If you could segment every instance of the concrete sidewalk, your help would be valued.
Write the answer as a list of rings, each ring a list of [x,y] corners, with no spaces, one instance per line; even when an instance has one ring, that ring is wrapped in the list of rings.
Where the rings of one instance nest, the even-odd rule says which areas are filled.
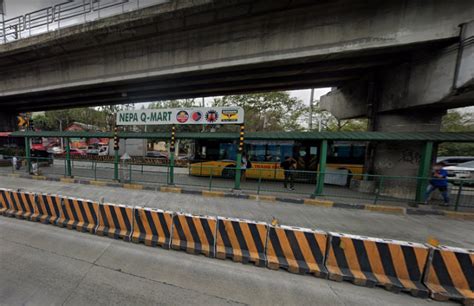
[[[107,202],[138,206],[144,206],[198,214],[245,218],[260,221],[270,222],[273,217],[279,218],[281,224],[323,229],[321,230],[332,231],[377,237],[411,241],[424,243],[431,236],[440,240],[442,244],[467,248],[474,248],[474,221],[455,220],[439,216],[395,215],[335,208],[329,208],[283,203],[273,203],[261,201],[232,198],[210,198],[193,195],[166,193],[147,190],[134,190],[119,188],[47,181],[39,181],[27,179],[0,176],[0,187],[7,188],[21,188],[28,191],[58,194],[96,200],[103,199]]]

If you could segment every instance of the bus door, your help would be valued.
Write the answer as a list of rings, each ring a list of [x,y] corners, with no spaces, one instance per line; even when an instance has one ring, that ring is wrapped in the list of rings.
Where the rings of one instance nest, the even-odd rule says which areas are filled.
[[[294,147],[294,157],[297,161],[297,170],[300,170],[301,172],[296,173],[295,177],[303,181],[314,182],[316,178],[316,172],[318,168],[320,147],[320,143],[314,142],[303,142]]]

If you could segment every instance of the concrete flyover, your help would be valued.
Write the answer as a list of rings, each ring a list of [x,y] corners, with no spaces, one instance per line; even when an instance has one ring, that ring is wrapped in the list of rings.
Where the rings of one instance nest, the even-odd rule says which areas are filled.
[[[385,1],[317,1],[308,0],[288,1],[270,1],[174,0],[163,4],[5,44],[0,46],[0,103],[2,110],[15,112],[58,108],[216,95],[261,91],[328,86],[341,86],[363,78],[375,71],[392,69],[409,60],[416,54],[431,54],[458,42],[460,33],[458,25],[469,21],[474,15],[474,3],[467,1],[451,1],[433,0],[425,3],[395,0]],[[465,102],[452,102],[458,105]]]
[[[322,102],[323,106],[340,118],[370,117],[372,131],[439,131],[441,118],[447,109],[473,104],[473,30],[474,2],[461,0],[433,0],[422,2],[391,0],[387,1],[359,0],[316,1],[312,0],[253,1],[247,0],[174,0],[166,3],[41,35],[0,45],[0,130],[13,130],[12,118],[16,112],[157,100],[315,87],[331,86],[335,88]],[[418,173],[423,147],[416,145],[406,148],[404,144],[379,146],[368,151],[366,169],[371,174],[425,176],[428,172]],[[413,186],[407,186],[393,192],[404,192]]]

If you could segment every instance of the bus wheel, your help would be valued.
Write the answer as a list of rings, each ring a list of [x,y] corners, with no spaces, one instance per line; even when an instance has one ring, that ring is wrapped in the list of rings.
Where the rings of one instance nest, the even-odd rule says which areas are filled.
[[[231,167],[227,167],[223,169],[222,173],[222,177],[225,178],[234,178],[235,176],[235,169],[229,168]]]

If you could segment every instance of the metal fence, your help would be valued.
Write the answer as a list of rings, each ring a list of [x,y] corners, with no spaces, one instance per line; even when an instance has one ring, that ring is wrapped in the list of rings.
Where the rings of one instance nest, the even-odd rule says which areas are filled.
[[[100,19],[101,18],[123,13],[150,6],[162,3],[169,2],[169,0],[74,0],[68,1],[19,16],[7,19],[0,15],[0,44],[9,42],[35,35],[57,30],[74,25]]]
[[[286,172],[281,169],[252,169],[245,170],[240,185],[241,190],[250,193],[260,195],[272,195],[285,198],[314,197],[352,204],[418,205],[426,201],[431,205],[440,205],[444,202],[440,191],[436,190],[426,199],[425,191],[433,180],[428,178],[392,176],[364,175],[353,176],[336,171],[323,173],[311,171],[294,171]],[[212,167],[192,164],[187,168],[172,167],[168,164],[164,165],[152,165],[136,164],[132,162],[122,161],[119,165],[119,180],[124,183],[138,183],[164,185],[172,183],[177,186],[202,189],[212,191],[229,191],[234,188],[235,174],[238,170],[231,167]],[[77,178],[83,178],[97,180],[114,180],[114,164],[95,160],[71,160],[71,175]],[[450,206],[456,210],[462,207],[474,208],[474,180],[450,180],[447,189]],[[67,176],[67,160],[61,159],[31,157],[31,163],[36,167],[30,167],[29,171],[39,175],[50,175]],[[16,170],[8,163],[4,164],[3,171],[11,171],[23,173],[28,171],[27,159],[19,157],[19,166]],[[324,176],[324,188],[320,194],[317,190],[317,182],[320,175]],[[423,198],[416,200],[417,187],[422,189]],[[174,177],[171,182],[171,171]],[[285,185],[285,175],[287,181]]]

